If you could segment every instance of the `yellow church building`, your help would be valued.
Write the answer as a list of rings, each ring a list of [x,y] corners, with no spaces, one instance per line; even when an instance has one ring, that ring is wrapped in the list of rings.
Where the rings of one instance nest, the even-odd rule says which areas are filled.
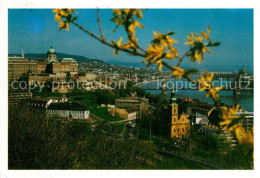
[[[171,92],[170,104],[171,114],[171,138],[176,138],[181,139],[189,137],[190,131],[190,121],[188,118],[187,114],[179,114],[178,111],[178,107],[177,100],[175,96],[174,86]]]

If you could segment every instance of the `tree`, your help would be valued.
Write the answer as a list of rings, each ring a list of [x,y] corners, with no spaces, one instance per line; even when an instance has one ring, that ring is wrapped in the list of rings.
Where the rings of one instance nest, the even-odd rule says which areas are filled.
[[[66,72],[66,80],[67,82],[71,80],[71,76],[70,72]]]
[[[8,117],[9,121],[8,130],[8,159],[9,169],[127,169],[142,168],[143,162],[137,159],[137,157],[141,158],[147,155],[139,141],[135,140],[126,140],[118,139],[117,133],[110,133],[109,130],[108,125],[104,123],[96,123],[94,129],[91,124],[84,122],[77,121],[65,122],[55,117],[47,117],[43,111],[33,110],[26,105],[20,104],[22,105],[9,105],[9,112]]]

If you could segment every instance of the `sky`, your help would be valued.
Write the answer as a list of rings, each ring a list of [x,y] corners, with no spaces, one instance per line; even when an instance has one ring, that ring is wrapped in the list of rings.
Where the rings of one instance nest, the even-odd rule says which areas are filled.
[[[143,12],[143,18],[140,22],[144,25],[145,29],[136,29],[136,36],[139,40],[139,45],[146,49],[148,45],[153,38],[153,31],[158,31],[166,34],[170,30],[176,33],[171,37],[179,41],[176,46],[180,55],[184,54],[190,47],[184,45],[185,37],[191,32],[197,32],[206,31],[208,24],[211,28],[211,40],[221,42],[221,45],[211,49],[213,54],[205,54],[205,60],[200,64],[205,65],[214,65],[225,66],[244,65],[252,69],[253,67],[253,9],[148,9]],[[112,48],[105,46],[76,27],[71,23],[69,31],[63,30],[59,33],[58,24],[54,18],[54,14],[51,9],[9,9],[8,16],[8,50],[9,54],[20,53],[23,49],[25,53],[46,53],[52,45],[57,52],[77,55],[81,55],[90,58],[100,59],[104,61],[108,61],[112,60],[116,61],[137,63],[142,61],[143,58],[131,56],[123,52],[119,52],[119,56],[114,56]],[[101,22],[105,38],[109,41],[113,40],[116,41],[122,36],[124,38],[123,42],[126,42],[126,36],[121,26],[116,32],[112,32],[116,24],[111,22],[112,14],[111,9],[101,9],[100,14]],[[77,22],[98,36],[100,36],[97,20],[97,13],[96,9],[75,9],[79,12]],[[191,65],[187,57],[184,61],[183,66]],[[173,65],[178,61],[174,60],[168,62]]]

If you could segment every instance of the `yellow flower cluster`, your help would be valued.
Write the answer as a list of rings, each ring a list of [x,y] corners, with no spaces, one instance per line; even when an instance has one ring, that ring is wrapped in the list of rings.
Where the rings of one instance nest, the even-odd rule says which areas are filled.
[[[137,47],[137,43],[138,39],[136,38],[135,37],[135,31],[136,27],[143,28],[145,27],[140,23],[139,24],[138,19],[142,19],[143,15],[142,16],[142,11],[139,9],[126,9],[120,10],[122,9],[113,9],[113,18],[110,20],[116,23],[117,25],[114,30],[115,31],[120,25],[124,27],[124,28],[128,34],[128,41],[126,44],[122,45],[122,36],[116,44],[113,40],[112,42],[115,46],[117,49],[116,51],[115,49],[114,54],[117,55],[118,53],[118,49],[125,49],[130,48],[136,49]]]
[[[153,44],[155,45],[148,45],[147,52],[149,54],[148,57],[142,62],[147,62],[148,60],[148,65],[156,63],[158,64],[158,69],[161,70],[162,70],[162,57],[164,53],[164,46],[157,44]]]
[[[173,33],[171,32],[166,33],[168,34],[163,34],[159,32],[154,32],[154,40],[152,41],[153,45],[148,45],[147,51],[146,51],[148,55],[144,61],[142,62],[148,62],[148,66],[152,64],[158,64],[158,69],[161,70],[162,70],[162,66],[163,58],[169,59],[173,59],[179,56],[176,48],[173,48],[172,44],[179,42],[176,40],[171,38],[170,35]]]
[[[190,61],[193,62],[197,61],[199,64],[201,60],[204,60],[204,54],[205,52],[209,53],[213,53],[208,49],[206,48],[208,45],[208,43],[203,44],[202,41],[205,40],[210,40],[210,35],[209,37],[210,32],[210,28],[208,25],[207,29],[207,33],[203,32],[199,33],[202,35],[200,36],[196,33],[190,33],[190,36],[186,36],[186,39],[189,41],[184,43],[184,44],[189,46],[193,46],[190,56]]]
[[[71,9],[55,9],[54,8],[53,13],[57,13],[55,15],[55,19],[59,24],[59,26],[60,32],[64,27],[68,32],[69,28],[69,24],[72,16],[71,15],[72,12],[76,12],[75,10]],[[60,20],[63,19],[64,17],[65,21]]]
[[[222,117],[220,117],[224,120],[219,123],[225,131],[226,130],[233,130],[233,127],[229,127],[229,126],[232,122],[233,120],[238,118],[238,116],[236,114],[240,106],[238,105],[235,106],[234,106],[231,108],[225,107],[227,106],[221,107]]]
[[[219,91],[224,87],[216,87],[214,88],[210,88],[207,94],[206,93],[206,97],[207,97],[211,96],[215,102],[216,101],[219,99]]]
[[[203,90],[208,89],[208,94],[207,92],[206,97],[212,97],[213,100],[216,101],[219,99],[219,91],[224,87],[217,87],[213,88],[212,86],[212,82],[214,74],[215,73],[211,73],[205,72],[204,77],[201,77],[197,80],[198,82],[199,91],[205,91]]]
[[[197,81],[199,82],[199,91],[204,91],[205,89],[209,89],[211,87],[211,83],[214,75],[214,73],[211,73],[205,72],[204,77],[200,77]]]
[[[237,112],[239,110],[240,106],[238,105],[233,105],[232,108],[223,107],[221,108],[222,116],[222,121],[219,123],[222,128],[222,129],[230,131],[233,134],[240,144],[242,144],[245,146],[246,146],[244,151],[248,152],[249,149],[253,149],[254,138],[253,137],[253,128],[251,132],[246,132],[244,128],[242,127],[241,123],[237,123],[237,121],[235,120],[239,119],[239,115],[238,117]]]
[[[181,79],[185,72],[185,70],[179,67],[175,66],[173,68],[172,75],[178,76],[179,79]]]

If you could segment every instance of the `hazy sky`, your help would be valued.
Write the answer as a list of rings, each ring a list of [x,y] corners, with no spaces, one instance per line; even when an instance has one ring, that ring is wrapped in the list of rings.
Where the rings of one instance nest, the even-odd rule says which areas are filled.
[[[212,49],[213,53],[205,56],[206,60],[201,64],[224,65],[240,65],[253,66],[253,9],[150,9],[143,12],[144,17],[140,22],[146,27],[141,30],[137,29],[136,34],[141,46],[147,49],[147,45],[153,38],[153,31],[158,31],[165,33],[170,30],[176,33],[173,37],[180,42],[176,46],[181,56],[189,47],[182,45],[186,41],[185,37],[191,32],[197,32],[206,31],[207,24],[211,26],[211,40],[221,42],[221,46]],[[9,53],[21,53],[22,47],[26,53],[46,53],[50,46],[53,46],[57,52],[79,55],[85,56],[89,58],[97,58],[105,61],[112,60],[127,62],[140,62],[143,58],[132,57],[120,51],[118,56],[113,56],[113,49],[103,45],[72,25],[71,24],[69,32],[63,30],[59,33],[58,24],[54,19],[54,15],[51,9],[10,9],[8,26],[9,35],[8,39],[9,45]],[[104,35],[109,40],[113,40],[117,41],[121,35],[126,40],[125,34],[121,28],[114,32],[115,23],[111,22],[112,12],[109,8],[105,10],[100,10],[100,14]],[[96,15],[97,13],[95,9],[79,9],[78,18],[77,22],[99,36],[99,32]],[[188,60],[184,64],[188,64]],[[171,63],[174,64],[176,60]]]

